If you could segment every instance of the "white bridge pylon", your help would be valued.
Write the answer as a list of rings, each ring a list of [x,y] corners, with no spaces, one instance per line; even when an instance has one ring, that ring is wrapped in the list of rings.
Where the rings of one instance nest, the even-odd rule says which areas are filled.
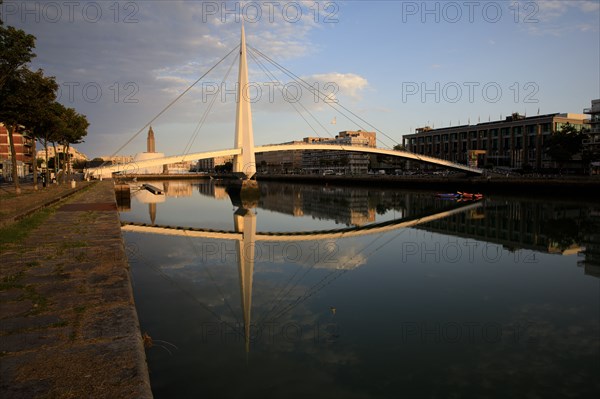
[[[241,154],[235,154],[233,160],[233,173],[245,179],[250,179],[255,175],[256,171],[253,131],[250,97],[250,88],[248,80],[248,73],[246,51],[245,33],[243,23],[242,25],[241,32],[240,53],[239,66],[238,85],[240,92],[238,96],[236,114],[236,119],[235,140],[234,144],[236,149],[241,149]]]
[[[233,173],[244,179],[251,179],[256,173],[255,152],[266,152],[294,150],[325,150],[370,153],[393,156],[426,163],[473,174],[482,174],[483,170],[445,160],[404,151],[400,151],[366,147],[317,144],[270,145],[255,147],[254,143],[251,106],[249,90],[246,51],[245,31],[242,24],[241,35],[238,86],[242,91],[237,98],[235,137],[234,144],[235,148],[228,150],[215,151],[185,154],[115,165],[90,168],[85,171],[86,177],[109,178],[116,172],[131,173],[136,174],[138,169],[209,158],[233,155]]]

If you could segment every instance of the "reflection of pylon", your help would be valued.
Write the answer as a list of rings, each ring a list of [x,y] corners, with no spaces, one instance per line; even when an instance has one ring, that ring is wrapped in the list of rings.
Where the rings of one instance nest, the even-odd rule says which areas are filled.
[[[242,233],[243,239],[239,240],[236,247],[238,254],[240,286],[243,314],[245,342],[245,349],[248,354],[250,347],[251,304],[252,302],[252,288],[255,248],[256,222],[256,215],[251,211],[240,207],[234,214],[234,223],[236,231]]]

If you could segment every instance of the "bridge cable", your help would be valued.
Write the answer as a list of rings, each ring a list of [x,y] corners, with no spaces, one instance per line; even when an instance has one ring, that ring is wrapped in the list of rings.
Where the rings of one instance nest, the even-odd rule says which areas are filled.
[[[193,133],[185,147],[182,156],[182,160],[191,150],[191,148],[197,137],[209,114],[212,109],[221,90],[223,82],[227,79],[231,71],[233,66],[239,58],[239,53],[234,59],[221,82],[221,84],[211,100],[208,107],[205,110]]]
[[[312,93],[316,95],[313,88],[305,81],[296,79],[290,71],[286,72],[285,68],[283,68],[266,56],[256,49],[248,46],[250,48],[267,61],[287,75],[293,80],[298,83],[303,87],[307,88]],[[356,125],[362,129],[367,130],[354,121],[348,116],[343,112],[334,108],[335,111],[343,116],[351,122]],[[333,105],[331,105],[330,100],[327,96],[323,95],[324,96],[323,101],[329,106],[333,108]],[[344,146],[339,143],[339,147],[344,151]],[[318,94],[322,94],[319,91]]]
[[[269,78],[277,82],[279,86],[282,86],[282,82],[277,79],[252,52],[247,52],[251,57]],[[316,135],[321,138],[322,137],[318,132],[312,125],[296,107],[295,103],[286,100],[292,107],[300,116],[307,124]],[[320,126],[329,136],[334,137],[325,126],[324,127],[321,123],[302,103],[298,102],[298,105],[302,107]],[[283,88],[279,88],[282,95],[284,98]]]
[[[262,62],[252,53],[253,49],[248,53],[252,58],[259,66],[263,70],[267,76],[276,81],[281,86],[285,86],[270,72],[269,72]],[[334,138],[334,136],[300,101],[296,103],[305,110],[328,135]],[[307,124],[319,138],[323,138],[318,132],[312,125],[297,108],[293,102],[287,101],[292,107]],[[332,144],[332,148],[331,151],[343,151],[347,150],[343,144]],[[283,98],[284,96],[283,88],[279,88]],[[334,147],[339,147],[339,150],[336,148]],[[259,56],[261,55],[257,53]]]
[[[330,100],[330,97],[323,93],[318,89],[313,88],[310,84],[298,76],[257,49],[249,45],[246,45],[250,48],[255,51],[264,58],[283,72],[299,83],[303,83],[307,89],[314,93],[316,92],[320,97],[322,96],[325,103],[334,108]],[[335,102],[335,104],[346,111],[378,132],[382,134],[394,143],[399,144],[397,141],[387,134],[374,126],[364,119],[338,102]],[[338,109],[337,111],[342,115],[362,129],[367,130],[358,123],[350,118]],[[385,145],[386,145],[383,141],[379,140]]]
[[[239,44],[228,53],[215,64],[207,71],[201,76],[185,90],[181,93],[140,129],[128,140],[111,155],[111,159],[113,157],[129,144],[142,132],[164,113],[176,102],[195,86],[199,82],[213,70],[232,53],[238,49]],[[101,167],[105,165],[106,162],[101,165]]]

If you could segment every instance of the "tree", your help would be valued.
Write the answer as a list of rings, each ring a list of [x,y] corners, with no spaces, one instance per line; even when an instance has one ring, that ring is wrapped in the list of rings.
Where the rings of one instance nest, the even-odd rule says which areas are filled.
[[[67,171],[70,177],[71,172],[70,163],[70,156],[69,152],[71,144],[77,144],[83,142],[83,137],[87,135],[87,129],[89,125],[86,117],[78,113],[72,108],[66,108],[61,116],[64,123],[64,129],[57,141],[62,145],[64,154],[63,161],[67,160]]]
[[[12,163],[12,175],[15,186],[15,191],[17,195],[21,193],[17,170],[16,149],[15,151],[13,134],[18,125],[25,115],[23,107],[26,104],[20,96],[28,90],[24,80],[24,65],[28,63],[35,55],[32,51],[35,45],[35,37],[13,27],[5,27],[0,23],[0,121],[3,121],[7,125]]]
[[[86,167],[87,161],[78,159],[73,162],[73,168],[75,169],[82,170]]]
[[[13,75],[33,58],[36,56],[32,51],[35,46],[35,36],[28,34],[22,30],[9,26],[6,27],[0,22],[0,90]]]
[[[215,166],[215,172],[220,173],[231,173],[233,169],[233,165],[232,162],[227,162],[223,165],[219,165]]]
[[[54,123],[51,106],[55,102],[58,85],[53,77],[44,77],[42,69],[34,73],[28,70],[23,71],[25,81],[28,88],[27,92],[22,94],[27,99],[26,108],[23,117],[19,123],[24,124],[35,140],[42,139],[46,133],[47,130],[52,128],[52,123]],[[33,167],[34,190],[38,190],[37,181],[37,162],[34,162]]]
[[[544,148],[547,155],[562,168],[564,163],[572,159],[574,155],[581,152],[583,139],[585,138],[585,135],[578,131],[573,125],[566,123],[561,129],[550,136],[545,141]]]
[[[46,181],[50,181],[49,168],[50,170],[48,151],[48,145],[57,141],[61,133],[64,129],[64,122],[61,115],[65,112],[65,107],[61,104],[57,102],[53,102],[48,108],[44,120],[44,127],[42,128],[38,137],[44,147],[46,167]]]
[[[0,90],[1,95],[0,102],[0,119],[7,123],[10,136],[17,126],[22,124],[35,139],[40,138],[48,128],[51,118],[50,110],[56,96],[58,86],[53,77],[44,77],[42,69],[35,72],[22,68],[15,77],[11,78]],[[16,174],[16,152],[13,154],[13,138],[10,137],[13,168],[13,178],[18,185]],[[33,162],[34,189],[37,189],[37,162]]]
[[[404,145],[400,144],[397,144],[392,148],[396,151],[406,151],[406,149]]]

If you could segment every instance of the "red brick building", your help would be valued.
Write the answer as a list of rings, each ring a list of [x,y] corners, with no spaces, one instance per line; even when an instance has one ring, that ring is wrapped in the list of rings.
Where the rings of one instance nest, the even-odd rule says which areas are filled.
[[[34,161],[35,147],[35,140],[25,133],[21,134],[18,130],[13,133],[13,137],[16,153],[18,176],[23,177],[32,172],[32,165]],[[11,170],[12,172],[10,145],[7,127],[2,123],[0,123],[0,174],[4,179],[9,180],[11,179]]]

